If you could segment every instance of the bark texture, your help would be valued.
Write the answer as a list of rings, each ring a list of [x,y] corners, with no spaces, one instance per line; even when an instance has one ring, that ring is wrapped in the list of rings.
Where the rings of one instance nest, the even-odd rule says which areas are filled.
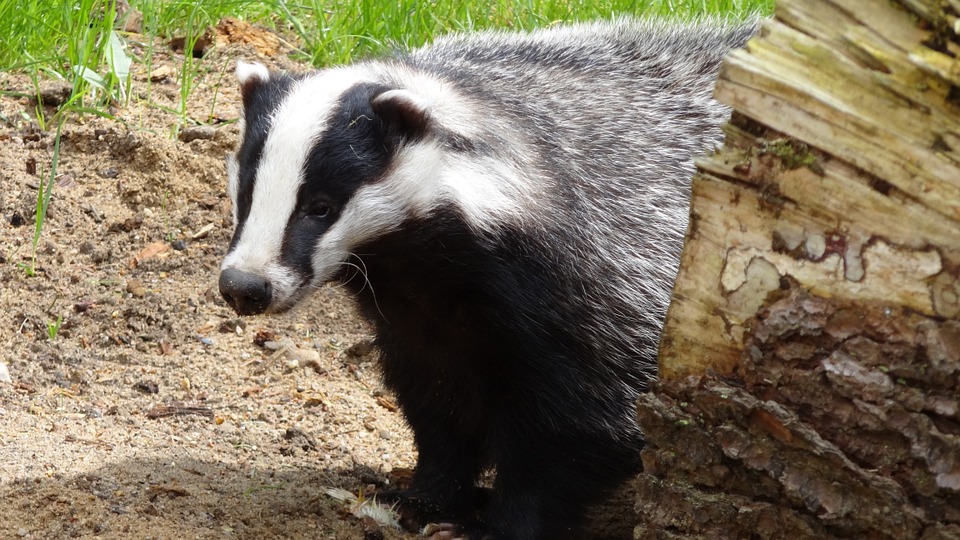
[[[645,474],[639,478],[638,510],[644,523],[635,531],[636,538],[891,538],[960,538],[960,321],[932,319],[906,310],[816,297],[796,287],[762,311],[751,330],[737,375],[723,378],[711,374],[665,381],[639,404],[640,419],[650,443],[643,456]]]
[[[690,229],[661,347],[661,382],[639,405],[639,417],[650,443],[643,456],[645,473],[637,479],[638,538],[960,538],[960,37],[960,0],[783,0],[758,37],[726,59],[716,96],[736,109],[724,148],[699,162],[694,183]]]

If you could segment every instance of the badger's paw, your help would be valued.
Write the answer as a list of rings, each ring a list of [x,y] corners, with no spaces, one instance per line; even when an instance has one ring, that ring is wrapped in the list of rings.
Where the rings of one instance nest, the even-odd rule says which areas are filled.
[[[432,523],[441,523],[445,525],[443,531],[449,532],[454,529],[451,523],[475,522],[490,498],[491,489],[475,487],[461,495],[458,499],[447,494],[439,496],[425,494],[414,489],[395,490],[378,492],[375,496],[379,502],[393,505],[400,516],[400,524],[410,532],[422,531],[425,526]],[[458,536],[438,536],[435,540],[444,540]],[[477,536],[475,540],[483,540],[484,536]],[[468,536],[469,540],[474,540],[474,536]]]

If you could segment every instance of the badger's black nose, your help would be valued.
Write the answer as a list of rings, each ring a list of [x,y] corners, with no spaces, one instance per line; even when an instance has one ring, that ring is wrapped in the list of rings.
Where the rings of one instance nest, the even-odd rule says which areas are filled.
[[[240,315],[251,315],[263,313],[269,305],[272,297],[272,288],[270,283],[261,276],[245,271],[229,268],[221,271],[219,281],[219,289],[226,302]]]

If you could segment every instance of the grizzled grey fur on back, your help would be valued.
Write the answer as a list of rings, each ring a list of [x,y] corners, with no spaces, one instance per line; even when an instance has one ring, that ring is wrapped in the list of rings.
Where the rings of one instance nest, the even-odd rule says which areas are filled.
[[[219,278],[222,295],[239,314],[276,313],[292,308],[326,281],[344,284],[376,331],[385,384],[394,391],[420,451],[411,487],[392,495],[422,518],[456,523],[442,538],[535,540],[578,537],[583,510],[637,470],[643,438],[635,419],[635,400],[656,374],[656,352],[687,226],[693,159],[719,145],[729,110],[711,98],[722,56],[754,34],[758,21],[735,23],[709,19],[688,23],[624,19],[551,28],[530,33],[490,32],[450,36],[410,53],[299,75],[271,73],[263,66],[240,63],[237,70],[244,102],[244,139],[227,169],[236,229]],[[497,471],[492,492],[474,486],[481,473],[491,467]]]

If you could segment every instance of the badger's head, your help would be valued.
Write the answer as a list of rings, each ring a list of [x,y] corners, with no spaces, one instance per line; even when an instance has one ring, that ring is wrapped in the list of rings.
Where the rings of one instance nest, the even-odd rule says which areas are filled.
[[[451,130],[440,121],[440,115],[456,124],[458,106],[450,91],[438,83],[406,84],[404,89],[371,66],[333,69],[302,76],[274,74],[261,65],[238,63],[237,72],[243,99],[243,138],[237,154],[228,158],[228,191],[233,204],[234,236],[221,267],[219,290],[230,306],[241,315],[286,311],[321,284],[342,275],[356,249],[417,219],[422,223],[439,204],[456,204],[476,226],[512,206],[500,184],[479,159],[450,159],[450,153],[470,153],[464,146],[471,129]]]

